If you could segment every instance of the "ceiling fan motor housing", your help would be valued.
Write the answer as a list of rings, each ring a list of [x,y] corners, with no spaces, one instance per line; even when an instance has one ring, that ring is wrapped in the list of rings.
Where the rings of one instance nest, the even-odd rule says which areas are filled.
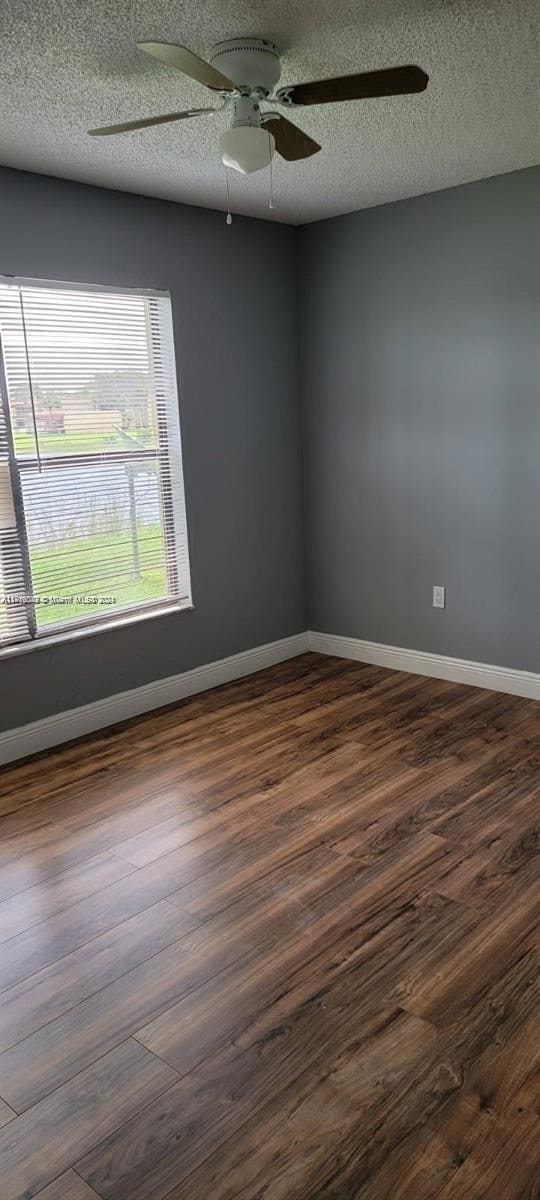
[[[255,91],[264,96],[271,92],[279,80],[281,72],[279,51],[275,44],[265,39],[257,38],[233,38],[217,44],[209,54],[209,62],[241,89],[247,92]]]
[[[258,97],[253,95],[239,95],[232,98],[229,102],[230,107],[232,111],[232,117],[231,126],[259,126],[261,122],[261,117],[259,101]]]

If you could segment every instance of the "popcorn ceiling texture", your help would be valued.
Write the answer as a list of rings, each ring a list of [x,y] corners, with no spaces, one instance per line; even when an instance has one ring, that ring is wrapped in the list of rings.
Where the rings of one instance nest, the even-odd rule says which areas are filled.
[[[232,207],[239,213],[298,224],[530,166],[540,161],[539,0],[311,0],[90,0],[4,0],[0,15],[0,162],[9,166],[213,208],[225,208],[225,179],[217,148],[218,136],[227,121],[223,113],[106,140],[89,139],[85,130],[95,126],[212,103],[209,91],[173,70],[153,62],[135,48],[137,39],[177,40],[205,57],[214,43],[229,36],[254,35],[270,37],[283,49],[282,84],[412,62],[424,67],[432,77],[426,94],[300,109],[290,115],[323,145],[321,153],[300,164],[274,159],[275,211],[268,211],[268,171],[248,178],[231,174]]]

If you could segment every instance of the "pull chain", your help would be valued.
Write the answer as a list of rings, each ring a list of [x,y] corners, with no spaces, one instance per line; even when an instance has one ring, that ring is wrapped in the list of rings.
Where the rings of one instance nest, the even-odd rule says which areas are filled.
[[[230,202],[229,176],[227,166],[225,167],[226,181],[227,203],[227,209],[226,224],[230,226],[232,223],[232,218]]]

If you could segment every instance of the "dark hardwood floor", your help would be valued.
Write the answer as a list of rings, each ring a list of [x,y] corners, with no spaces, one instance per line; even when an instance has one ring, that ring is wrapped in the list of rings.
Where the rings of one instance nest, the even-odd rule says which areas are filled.
[[[538,870],[540,803],[540,706],[532,701],[310,654],[3,771],[0,782],[0,1189],[2,1200],[343,1200],[536,1200],[540,1197],[540,892]]]

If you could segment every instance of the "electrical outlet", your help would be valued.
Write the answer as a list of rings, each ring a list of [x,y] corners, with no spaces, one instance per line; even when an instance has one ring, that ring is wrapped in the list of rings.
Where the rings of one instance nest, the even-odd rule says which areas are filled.
[[[433,598],[432,602],[434,608],[445,609],[445,594],[446,590],[445,586],[435,585],[433,587]]]

